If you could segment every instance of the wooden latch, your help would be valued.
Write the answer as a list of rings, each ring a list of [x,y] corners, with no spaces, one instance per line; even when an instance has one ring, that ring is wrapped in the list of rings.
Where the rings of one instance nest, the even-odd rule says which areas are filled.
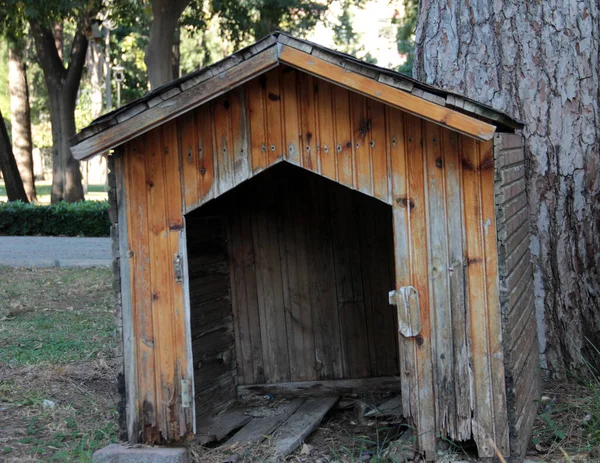
[[[418,291],[412,286],[406,286],[394,291],[389,291],[389,304],[397,306],[398,322],[398,329],[401,334],[406,337],[413,337],[418,335],[422,328],[421,323],[419,299]]]
[[[175,282],[179,283],[183,281],[183,267],[181,254],[177,253],[175,255],[173,265],[174,263],[174,274]]]

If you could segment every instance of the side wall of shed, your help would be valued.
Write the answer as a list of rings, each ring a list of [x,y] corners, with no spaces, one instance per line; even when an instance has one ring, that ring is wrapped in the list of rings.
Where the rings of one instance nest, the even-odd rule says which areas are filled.
[[[511,449],[511,455],[519,462],[526,452],[534,420],[537,414],[537,399],[540,393],[541,379],[541,372],[539,364],[539,349],[534,305],[533,274],[529,248],[530,242],[529,211],[527,199],[523,141],[521,136],[510,134],[497,134],[494,140],[496,207],[498,238],[498,252],[501,308],[503,325],[503,339]]]

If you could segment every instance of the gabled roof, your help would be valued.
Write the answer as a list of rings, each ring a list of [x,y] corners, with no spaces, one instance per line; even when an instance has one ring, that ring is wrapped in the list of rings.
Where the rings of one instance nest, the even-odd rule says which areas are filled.
[[[488,106],[454,93],[425,84],[400,73],[366,63],[353,57],[289,35],[281,32],[276,32],[214,64],[167,83],[136,100],[98,118],[72,138],[71,150],[75,159],[83,160],[116,147],[236,87],[281,64],[290,66],[464,134],[483,140],[490,140],[497,128],[511,132],[522,127],[520,122]]]

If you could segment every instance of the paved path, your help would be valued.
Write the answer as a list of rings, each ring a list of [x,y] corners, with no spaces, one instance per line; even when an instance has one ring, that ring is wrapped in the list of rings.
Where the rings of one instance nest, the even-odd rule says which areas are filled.
[[[17,267],[19,266],[54,267],[84,267],[107,266],[111,265],[111,238],[82,238],[60,237],[14,237],[0,236],[0,265]]]

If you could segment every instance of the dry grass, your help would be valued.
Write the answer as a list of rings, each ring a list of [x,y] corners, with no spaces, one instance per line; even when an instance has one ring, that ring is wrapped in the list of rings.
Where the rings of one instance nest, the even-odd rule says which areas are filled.
[[[116,406],[118,399],[116,384],[117,364],[113,356],[113,337],[112,298],[110,287],[110,272],[105,269],[73,270],[65,269],[22,269],[0,268],[0,461],[90,461],[92,452],[117,438]]]
[[[540,410],[534,426],[530,455],[540,461],[557,462],[600,462],[600,383],[594,381],[586,383],[566,382],[549,382],[545,386],[540,405]]]

